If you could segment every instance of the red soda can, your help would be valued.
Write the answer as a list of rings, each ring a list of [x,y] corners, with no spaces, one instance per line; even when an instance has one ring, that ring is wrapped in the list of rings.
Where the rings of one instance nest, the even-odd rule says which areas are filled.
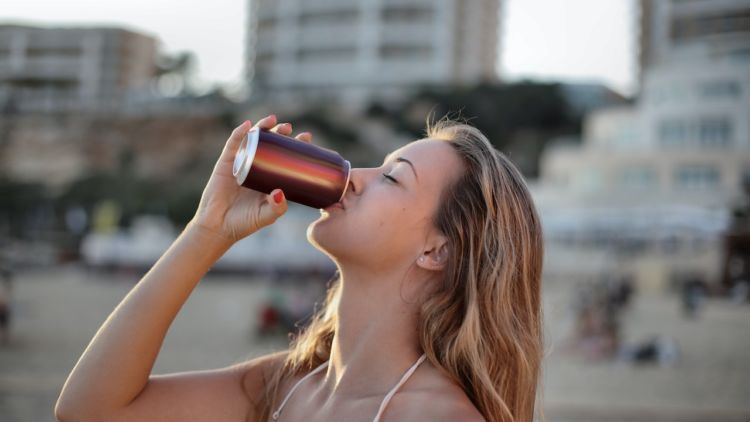
[[[267,194],[277,188],[282,189],[287,200],[314,208],[322,209],[342,200],[349,184],[351,163],[335,151],[256,127],[250,130],[236,153],[233,168],[233,173],[239,185]]]

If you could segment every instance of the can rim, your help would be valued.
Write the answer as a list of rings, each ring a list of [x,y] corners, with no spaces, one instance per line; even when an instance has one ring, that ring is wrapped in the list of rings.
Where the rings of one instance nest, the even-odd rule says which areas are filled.
[[[338,203],[342,201],[347,191],[349,184],[351,173],[351,164],[348,159],[347,161],[346,159],[344,160],[347,166],[347,176],[341,196],[338,201]]]
[[[233,167],[233,175],[234,175],[238,185],[242,185],[245,181],[252,166],[257,149],[259,138],[259,128],[252,128],[243,140],[235,156],[235,159]]]

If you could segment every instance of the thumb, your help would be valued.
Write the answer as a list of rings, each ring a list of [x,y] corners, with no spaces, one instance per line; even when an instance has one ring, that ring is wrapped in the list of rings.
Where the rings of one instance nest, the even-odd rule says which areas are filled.
[[[270,224],[286,212],[288,206],[286,198],[281,189],[276,189],[266,196],[266,201],[260,205],[260,217],[264,225]]]

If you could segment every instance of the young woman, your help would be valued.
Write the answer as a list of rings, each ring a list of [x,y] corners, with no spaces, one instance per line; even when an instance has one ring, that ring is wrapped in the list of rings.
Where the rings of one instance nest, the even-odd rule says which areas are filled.
[[[543,245],[539,217],[520,173],[476,128],[446,119],[433,123],[427,120],[426,137],[408,144],[389,154],[379,168],[354,168],[342,206],[327,207],[307,229],[308,241],[335,261],[338,270],[323,306],[287,350],[221,369],[152,376],[151,370],[170,324],[198,282],[218,258],[237,241],[274,222],[287,211],[287,202],[278,188],[268,195],[237,186],[232,174],[233,156],[251,124],[247,121],[235,129],[227,141],[205,189],[194,218],[166,252],[106,319],[68,377],[54,410],[60,421],[430,421],[533,421],[543,350],[540,287]],[[270,115],[255,125],[291,136],[292,126]],[[309,132],[296,135],[300,142],[312,142]]]

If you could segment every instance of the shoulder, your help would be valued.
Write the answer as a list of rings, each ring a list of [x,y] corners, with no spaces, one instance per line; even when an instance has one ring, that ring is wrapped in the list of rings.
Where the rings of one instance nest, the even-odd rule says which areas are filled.
[[[400,391],[394,396],[386,411],[391,417],[384,415],[386,420],[443,421],[465,421],[474,422],[485,421],[485,419],[460,386],[452,381],[446,376],[430,366],[430,370],[425,370],[419,378],[415,377],[411,386]]]
[[[454,421],[485,422],[484,417],[464,393],[432,392],[425,391],[423,392],[406,392],[402,394],[396,394],[390,404],[392,420],[435,421]]]
[[[274,373],[280,369],[284,362],[289,352],[288,350],[284,350],[257,357],[237,364],[232,367],[239,375],[242,388],[246,395],[253,401],[262,396],[267,382],[269,382]]]

